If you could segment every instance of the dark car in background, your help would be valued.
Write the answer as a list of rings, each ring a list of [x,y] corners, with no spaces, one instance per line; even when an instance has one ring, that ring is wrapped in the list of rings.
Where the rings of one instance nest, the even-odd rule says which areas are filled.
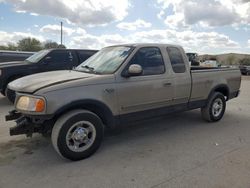
[[[23,61],[8,62],[0,64],[0,92],[5,96],[13,103],[15,98],[15,93],[12,91],[7,89],[7,85],[12,81],[25,76],[37,73],[58,70],[70,70],[78,65],[84,61],[97,52],[96,50],[89,50],[67,49],[50,49],[46,50],[42,50],[34,54],[25,60]]]
[[[18,51],[14,51],[0,50],[0,65],[3,62],[21,61],[25,60],[26,59],[35,53],[36,52],[28,52]]]
[[[242,76],[243,75],[250,75],[250,66],[242,65],[239,66]]]

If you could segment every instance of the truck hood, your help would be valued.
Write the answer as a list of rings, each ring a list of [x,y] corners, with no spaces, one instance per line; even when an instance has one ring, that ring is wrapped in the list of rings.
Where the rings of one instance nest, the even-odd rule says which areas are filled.
[[[44,88],[54,85],[71,81],[92,77],[96,76],[94,74],[90,74],[81,72],[65,70],[61,71],[54,71],[42,73],[35,74],[28,76],[26,76],[9,83],[8,88],[15,91],[29,93],[33,93],[38,90]]]

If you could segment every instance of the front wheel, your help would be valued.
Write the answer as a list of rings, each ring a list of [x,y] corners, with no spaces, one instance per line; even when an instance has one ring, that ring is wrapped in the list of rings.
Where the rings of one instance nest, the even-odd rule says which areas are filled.
[[[75,161],[84,159],[94,154],[101,144],[103,137],[104,132],[102,120],[95,114],[89,111],[85,110],[73,110],[61,116],[56,122],[52,130],[52,136],[51,134],[52,143],[55,149],[62,157]]]
[[[214,122],[218,121],[223,117],[226,107],[226,103],[225,96],[219,92],[215,92],[208,100],[208,101],[207,105],[203,108],[201,108],[201,114],[203,119],[209,122]]]

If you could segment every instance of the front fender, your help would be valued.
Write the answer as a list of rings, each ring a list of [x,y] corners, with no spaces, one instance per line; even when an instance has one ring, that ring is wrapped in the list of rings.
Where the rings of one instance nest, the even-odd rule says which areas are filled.
[[[118,123],[116,118],[109,107],[107,105],[100,101],[92,99],[84,99],[82,100],[77,100],[64,105],[54,113],[54,118],[57,118],[63,114],[69,111],[76,109],[85,109],[90,111],[98,115],[102,120],[105,125],[109,128],[115,128],[116,124]]]

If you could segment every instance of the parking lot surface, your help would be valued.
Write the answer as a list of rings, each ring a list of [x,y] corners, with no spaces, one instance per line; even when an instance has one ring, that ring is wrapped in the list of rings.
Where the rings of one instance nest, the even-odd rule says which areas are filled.
[[[199,110],[195,110],[141,122],[131,125],[126,126],[120,135],[113,135],[107,134],[101,147],[93,156],[85,160],[74,162],[67,161],[59,157],[52,147],[49,138],[44,138],[39,135],[35,135],[31,138],[27,138],[23,136],[10,137],[8,133],[9,127],[13,126],[15,122],[5,122],[4,117],[13,107],[4,97],[0,96],[0,188],[11,188],[15,187],[36,188],[45,187],[50,188],[57,188],[68,187],[75,188],[134,187],[169,187],[173,188],[178,187],[193,188],[197,187],[220,188],[236,187],[243,188],[250,187],[250,79],[244,76],[241,87],[241,93],[239,97],[228,102],[226,112],[223,119],[216,123],[210,123],[204,122],[201,118]]]

